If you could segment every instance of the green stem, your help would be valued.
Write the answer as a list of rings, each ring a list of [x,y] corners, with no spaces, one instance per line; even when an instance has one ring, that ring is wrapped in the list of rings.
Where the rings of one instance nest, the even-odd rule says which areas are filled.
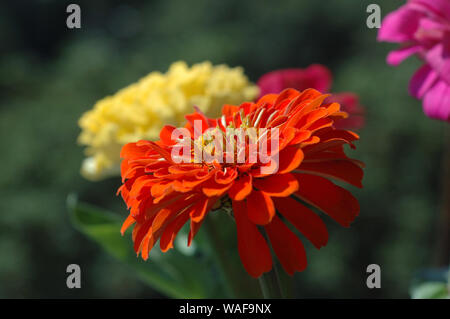
[[[277,275],[277,270],[275,265],[274,264],[274,268],[269,272],[263,274],[263,275],[259,277],[259,282],[261,289],[263,295],[265,299],[276,299],[283,298],[283,295],[278,274]]]
[[[279,290],[281,294],[281,298],[287,298],[288,296],[287,290],[285,284],[284,286],[283,281],[280,275],[279,266],[279,264],[275,262],[274,263],[273,268],[275,272],[279,289]]]
[[[234,298],[239,295],[239,290],[236,285],[237,283],[234,277],[233,266],[230,262],[231,260],[225,255],[226,247],[224,246],[219,234],[216,226],[216,222],[213,218],[213,216],[208,216],[208,218],[205,218],[204,224],[212,249],[214,255],[217,261],[219,267],[222,274],[224,284],[230,297]]]
[[[259,277],[259,282],[263,295],[265,299],[271,299],[271,298],[275,299],[284,298],[286,297],[284,292],[283,287],[279,273],[277,264],[275,256],[272,256],[273,261],[273,265],[272,270],[266,273]],[[265,238],[267,242],[269,242],[267,234],[263,229],[262,233]]]

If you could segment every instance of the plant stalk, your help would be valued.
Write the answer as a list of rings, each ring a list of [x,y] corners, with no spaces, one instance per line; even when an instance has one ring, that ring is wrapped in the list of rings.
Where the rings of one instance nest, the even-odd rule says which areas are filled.
[[[258,278],[262,293],[265,299],[278,299],[283,298],[283,294],[282,292],[281,285],[277,271],[274,264],[274,268],[269,272],[265,273],[261,276]]]
[[[236,280],[233,270],[233,265],[229,262],[232,260],[225,255],[226,248],[221,239],[218,230],[216,226],[216,222],[212,216],[208,216],[204,221],[204,227],[206,230],[210,243],[212,247],[212,251],[216,260],[222,275],[223,279],[224,285],[230,297],[235,298],[239,296],[239,291]]]

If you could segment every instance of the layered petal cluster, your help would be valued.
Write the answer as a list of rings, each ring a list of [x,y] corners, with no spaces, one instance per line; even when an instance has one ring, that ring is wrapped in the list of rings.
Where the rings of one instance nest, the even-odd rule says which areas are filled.
[[[261,76],[257,83],[260,90],[260,96],[272,93],[278,93],[287,88],[293,88],[302,91],[308,88],[313,88],[322,92],[329,92],[332,85],[332,72],[326,67],[319,64],[313,64],[304,69],[298,68],[283,69],[272,71]],[[360,129],[364,125],[365,115],[365,108],[360,105],[358,95],[350,92],[333,93],[328,99],[327,102],[338,102],[341,106],[341,110],[349,114],[349,117],[336,123],[336,127],[347,129]]]
[[[424,63],[422,67],[418,69],[411,79],[409,89],[411,95],[423,101],[423,110],[428,117],[445,121],[450,121],[450,0],[409,0],[406,4],[388,15],[383,21],[378,34],[378,40],[402,44],[400,48],[389,53],[386,61],[390,64],[396,66],[411,55],[415,55],[422,59]]]
[[[190,67],[184,62],[177,62],[172,64],[166,73],[152,72],[138,81],[121,90],[114,95],[98,101],[92,109],[83,114],[79,121],[82,131],[79,137],[79,143],[87,146],[86,151],[87,156],[82,166],[82,174],[88,179],[97,180],[107,176],[119,174],[120,158],[120,150],[126,143],[144,139],[156,140],[161,129],[165,124],[180,125],[184,122],[184,116],[191,111],[193,104],[209,116],[219,116],[223,104],[228,103],[238,104],[256,98],[258,94],[258,88],[250,82],[240,67],[230,68],[225,65],[214,66],[209,62],[198,63]]]
[[[363,165],[360,161],[347,157],[343,146],[348,145],[353,148],[358,135],[350,131],[335,128],[334,123],[345,117],[338,104],[324,101],[328,97],[313,89],[301,91],[287,89],[279,94],[269,94],[262,97],[255,103],[249,102],[237,106],[224,105],[221,118],[209,118],[198,111],[186,117],[188,121],[185,127],[188,131],[191,145],[197,145],[195,122],[202,122],[202,133],[211,128],[225,132],[227,128],[278,129],[278,148],[270,151],[269,156],[277,159],[276,163],[247,160],[243,163],[212,161],[177,163],[173,155],[177,144],[172,134],[176,129],[172,126],[165,126],[160,133],[160,139],[155,142],[143,140],[125,145],[121,151],[122,162],[121,169],[123,185],[118,189],[131,212],[121,228],[123,234],[129,226],[135,225],[132,232],[135,250],[145,260],[158,240],[160,249],[164,252],[173,247],[174,240],[183,225],[189,223],[190,230],[188,240],[189,246],[209,212],[219,208],[232,208],[231,213],[236,223],[239,256],[246,270],[252,277],[258,277],[272,268],[272,257],[268,242],[288,274],[304,270],[307,264],[305,249],[296,232],[303,234],[317,249],[326,245],[328,240],[327,228],[317,212],[323,212],[344,227],[348,227],[359,213],[360,208],[357,200],[349,191],[333,182],[337,181],[362,188]],[[236,148],[234,156],[244,150]],[[262,168],[272,167],[263,173]],[[273,143],[272,134],[269,141]]]

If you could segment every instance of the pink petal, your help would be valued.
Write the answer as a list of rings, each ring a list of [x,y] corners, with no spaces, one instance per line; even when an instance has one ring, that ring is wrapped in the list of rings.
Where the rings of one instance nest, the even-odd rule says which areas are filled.
[[[318,64],[314,64],[305,69],[308,78],[310,78],[312,86],[309,88],[313,88],[321,92],[327,92],[330,90],[332,81],[332,75],[330,70],[326,67],[322,65]]]
[[[391,65],[397,66],[398,65],[404,60],[413,54],[414,54],[420,51],[421,47],[418,45],[414,45],[416,46],[411,46],[398,49],[389,53],[387,57],[387,63]]]
[[[445,42],[437,44],[430,50],[429,50],[425,56],[426,60],[430,65],[439,75],[443,79],[450,85],[450,40]]]
[[[360,105],[358,95],[350,92],[343,92],[341,93],[333,94],[325,100],[325,103],[338,102],[341,106],[341,110],[348,113],[349,117],[345,119],[341,119],[335,122],[334,126],[339,129],[359,129],[363,127],[365,122],[365,116],[364,118],[365,108]]]
[[[419,28],[423,30],[432,34],[432,32],[439,32],[438,36],[439,34],[442,38],[443,34],[442,32],[448,31],[450,26],[449,27],[448,22],[440,20],[441,19],[433,19],[429,17],[423,17],[422,19],[421,17],[419,24]]]
[[[339,129],[350,130],[358,130],[362,128],[365,124],[365,119],[363,116],[357,115],[350,115],[349,118],[339,120],[334,123],[335,128]]]
[[[260,89],[261,96],[271,93],[278,93],[287,88],[293,88],[302,91],[308,88],[313,88],[322,92],[328,91],[331,85],[332,77],[331,72],[324,65],[314,64],[304,69],[297,68],[276,70],[265,74],[256,82]]]
[[[281,72],[279,71],[272,71],[261,76],[257,82],[257,84],[260,90],[260,96],[263,96],[267,94],[274,93],[278,93],[282,91],[283,89],[283,76]]]
[[[425,95],[423,102],[423,108],[424,112],[428,117],[450,122],[450,86],[446,82],[441,80],[436,83],[431,89],[429,89]]]
[[[412,96],[418,99],[421,99],[427,91],[431,88],[438,78],[438,74],[427,64],[426,64],[419,68],[416,72],[411,79],[409,85],[409,91]]]
[[[435,19],[428,17],[424,17],[422,18],[421,18],[419,23],[419,27],[424,29],[428,31],[429,30],[447,30],[448,28],[444,22],[445,21]]]
[[[443,40],[447,31],[450,30],[450,25],[448,26],[441,22],[428,18],[421,18],[418,29],[414,36],[416,42],[420,43],[423,48],[429,48],[433,46],[438,42]]]
[[[397,42],[403,42],[407,41],[412,40],[415,33],[417,29],[419,24],[419,20],[423,15],[421,12],[414,10],[409,9],[407,5],[402,7],[397,10],[388,14],[383,21],[380,29],[378,35],[378,41]]]
[[[359,103],[359,99],[358,95],[355,94],[350,92],[342,92],[340,93],[332,94],[330,97],[325,100],[326,103],[335,102],[339,103],[341,106],[341,110],[350,114],[364,114],[365,109]]]
[[[450,1],[446,0],[413,0],[408,4],[411,8],[415,8],[420,6],[423,8],[418,8],[423,11],[445,19],[450,21]]]

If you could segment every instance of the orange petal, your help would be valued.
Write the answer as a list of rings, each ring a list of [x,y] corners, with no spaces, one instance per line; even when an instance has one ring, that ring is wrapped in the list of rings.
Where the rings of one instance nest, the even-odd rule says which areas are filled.
[[[296,171],[301,172],[313,174],[328,178],[332,178],[348,183],[357,187],[362,188],[362,179],[364,173],[360,166],[348,160],[335,160],[335,161],[303,163],[298,167]]]
[[[225,168],[225,173],[223,170],[219,170],[215,172],[214,179],[215,181],[220,184],[228,184],[235,180],[238,175],[237,170],[234,168]]]
[[[348,130],[344,130],[336,129],[334,130],[330,130],[325,133],[320,135],[321,140],[325,141],[333,139],[343,139],[349,142],[351,142],[359,139],[359,135],[354,132]]]
[[[301,118],[315,109],[318,109],[324,100],[328,95],[321,95],[320,92],[316,91],[313,89],[307,89],[298,97],[296,101],[292,107],[295,111],[291,112],[289,121],[290,125],[298,127],[297,123],[304,120]]]
[[[266,178],[255,179],[253,185],[258,189],[271,196],[280,197],[284,197],[288,196],[297,191],[299,186],[298,182],[295,177],[291,174],[287,173],[288,174],[282,174],[272,175]]]
[[[326,107],[327,109],[328,114],[331,115],[337,113],[341,113],[340,110],[340,104],[335,102],[334,102],[330,104]]]
[[[328,118],[322,118],[316,121],[309,126],[308,127],[307,129],[311,131],[313,133],[317,131],[322,130],[326,128],[330,128],[333,124],[335,122],[331,119],[327,117]]]
[[[226,192],[227,190],[231,188],[233,184],[232,183],[226,184],[222,184],[218,183],[213,179],[215,178],[210,178],[210,179],[203,183],[201,186],[204,195],[208,197],[213,197],[220,196]]]
[[[226,117],[233,116],[234,113],[238,112],[239,108],[238,106],[226,104],[222,106],[222,114],[226,116]]]
[[[176,144],[176,141],[172,140],[172,132],[177,128],[171,125],[165,125],[161,130],[159,135],[160,137],[161,142],[162,142],[166,145],[172,145]]]
[[[190,225],[190,232],[189,232],[187,245],[188,247],[192,245],[191,244],[195,236],[199,230],[204,220],[205,219],[202,219],[197,222],[195,221],[191,218]]]
[[[173,248],[173,242],[176,237],[176,236],[184,224],[188,221],[189,217],[189,215],[188,211],[184,211],[175,218],[172,222],[168,224],[164,230],[160,239],[160,247],[162,252],[165,252],[172,248]]]
[[[129,143],[125,145],[124,145],[121,150],[120,157],[126,159],[139,158],[143,158],[150,149],[147,145],[142,146],[138,146],[137,143]]]
[[[303,160],[304,156],[302,149],[296,146],[289,146],[281,151],[279,155],[279,163],[278,174],[281,174],[289,172],[297,168]]]
[[[200,129],[202,130],[196,133],[200,135],[203,134],[209,127],[208,119],[202,114],[197,112],[191,114],[189,114],[185,116],[185,117],[189,123],[193,126],[194,129],[196,129],[195,125],[195,121],[199,121],[201,122],[201,126]]]
[[[276,94],[267,94],[263,96],[257,101],[257,105],[261,105],[265,103],[273,104],[275,101],[278,95]]]
[[[328,240],[328,232],[325,224],[318,215],[308,208],[291,197],[284,198],[274,198],[274,203],[278,211],[300,232],[318,249],[321,247],[326,245]]]
[[[275,208],[272,200],[269,195],[265,194],[264,192],[258,191],[253,191],[247,198],[246,203],[247,201],[247,210],[248,218],[254,223],[260,225],[265,225],[269,223],[272,219],[275,214]]]
[[[143,241],[146,236],[150,230],[153,221],[155,217],[154,215],[153,217],[141,224],[138,224],[134,229],[134,234],[133,238],[134,242],[134,248],[135,252],[139,254],[142,248]]]
[[[304,131],[296,130],[296,134],[294,138],[290,141],[290,144],[293,145],[300,143],[306,140],[311,137],[311,132],[309,131]]]
[[[260,276],[265,272],[271,271],[272,266],[272,260],[270,250],[264,238],[257,228],[247,217],[246,206],[243,201],[233,201],[232,204],[234,214],[236,222],[238,245],[238,251],[243,265],[246,270],[251,276],[256,278]]]
[[[168,150],[162,147],[156,143],[154,142],[149,142],[149,146],[156,152],[160,154],[164,159],[170,163],[173,163],[173,161],[171,157],[171,155],[168,151]]]
[[[214,197],[210,198],[206,198],[206,204],[203,203],[203,201],[200,201],[198,205],[198,209],[197,207],[193,213],[192,211],[191,217],[190,230],[188,238],[188,246],[190,246],[192,241],[200,228],[200,227],[203,222],[206,215],[211,209],[219,198],[220,197]]]
[[[295,271],[303,271],[307,265],[306,253],[303,245],[300,239],[276,216],[275,216],[270,224],[266,225],[265,227],[273,249],[285,270],[288,274],[293,275]]]
[[[295,173],[294,175],[299,182],[299,189],[295,194],[299,196],[302,200],[318,208],[328,215],[344,227],[348,227],[358,214],[360,209],[358,201],[354,198],[350,192],[343,188],[336,185],[327,179],[317,176],[306,174],[299,174]]]
[[[312,88],[305,89],[307,90],[302,91],[299,97],[302,100],[313,100],[321,96],[322,94],[321,92],[317,90]]]
[[[151,195],[156,198],[157,197],[158,197],[169,194],[172,190],[172,187],[173,181],[167,180],[163,180],[163,181],[153,184],[151,188]]]
[[[204,217],[207,211],[208,199],[209,198],[205,197],[200,200],[194,205],[190,208],[190,216],[193,221],[197,223],[201,221]]]
[[[252,179],[251,175],[244,175],[239,178],[240,179],[235,180],[231,188],[229,189],[228,194],[231,199],[236,201],[240,201],[244,199],[251,193],[252,189]]]
[[[286,88],[288,89],[284,89],[278,96],[274,103],[274,107],[276,107],[284,100],[290,100],[300,95],[300,92],[296,90],[291,88]]]
[[[346,140],[337,138],[338,139],[331,139],[326,141],[322,141],[319,137],[315,136],[313,136],[314,138],[319,139],[321,143],[315,143],[311,145],[305,145],[307,146],[303,148],[304,153],[307,154],[307,158],[308,158],[313,154],[318,153],[316,152],[321,152],[335,148],[341,147],[345,144],[349,144],[352,148],[355,148],[354,145]]]
[[[164,228],[154,229],[153,224],[154,226],[155,220],[152,224],[152,225],[143,240],[140,247],[141,251],[141,255],[144,260],[148,260],[149,254],[152,249],[161,235]]]
[[[300,112],[301,116],[301,118],[297,119],[297,122],[294,121],[296,117],[293,117],[289,122],[289,126],[294,126],[299,129],[306,129],[315,122],[329,114],[325,108],[319,108],[311,111],[305,114],[302,113],[304,112]]]
[[[135,223],[135,219],[130,215],[129,215],[124,222],[121,228],[121,232],[122,236],[123,236],[125,232],[131,225]]]
[[[156,231],[164,227],[170,222],[182,211],[189,208],[194,202],[198,202],[200,196],[194,195],[189,195],[182,199],[178,200],[162,209],[158,212],[152,224],[152,231]]]

